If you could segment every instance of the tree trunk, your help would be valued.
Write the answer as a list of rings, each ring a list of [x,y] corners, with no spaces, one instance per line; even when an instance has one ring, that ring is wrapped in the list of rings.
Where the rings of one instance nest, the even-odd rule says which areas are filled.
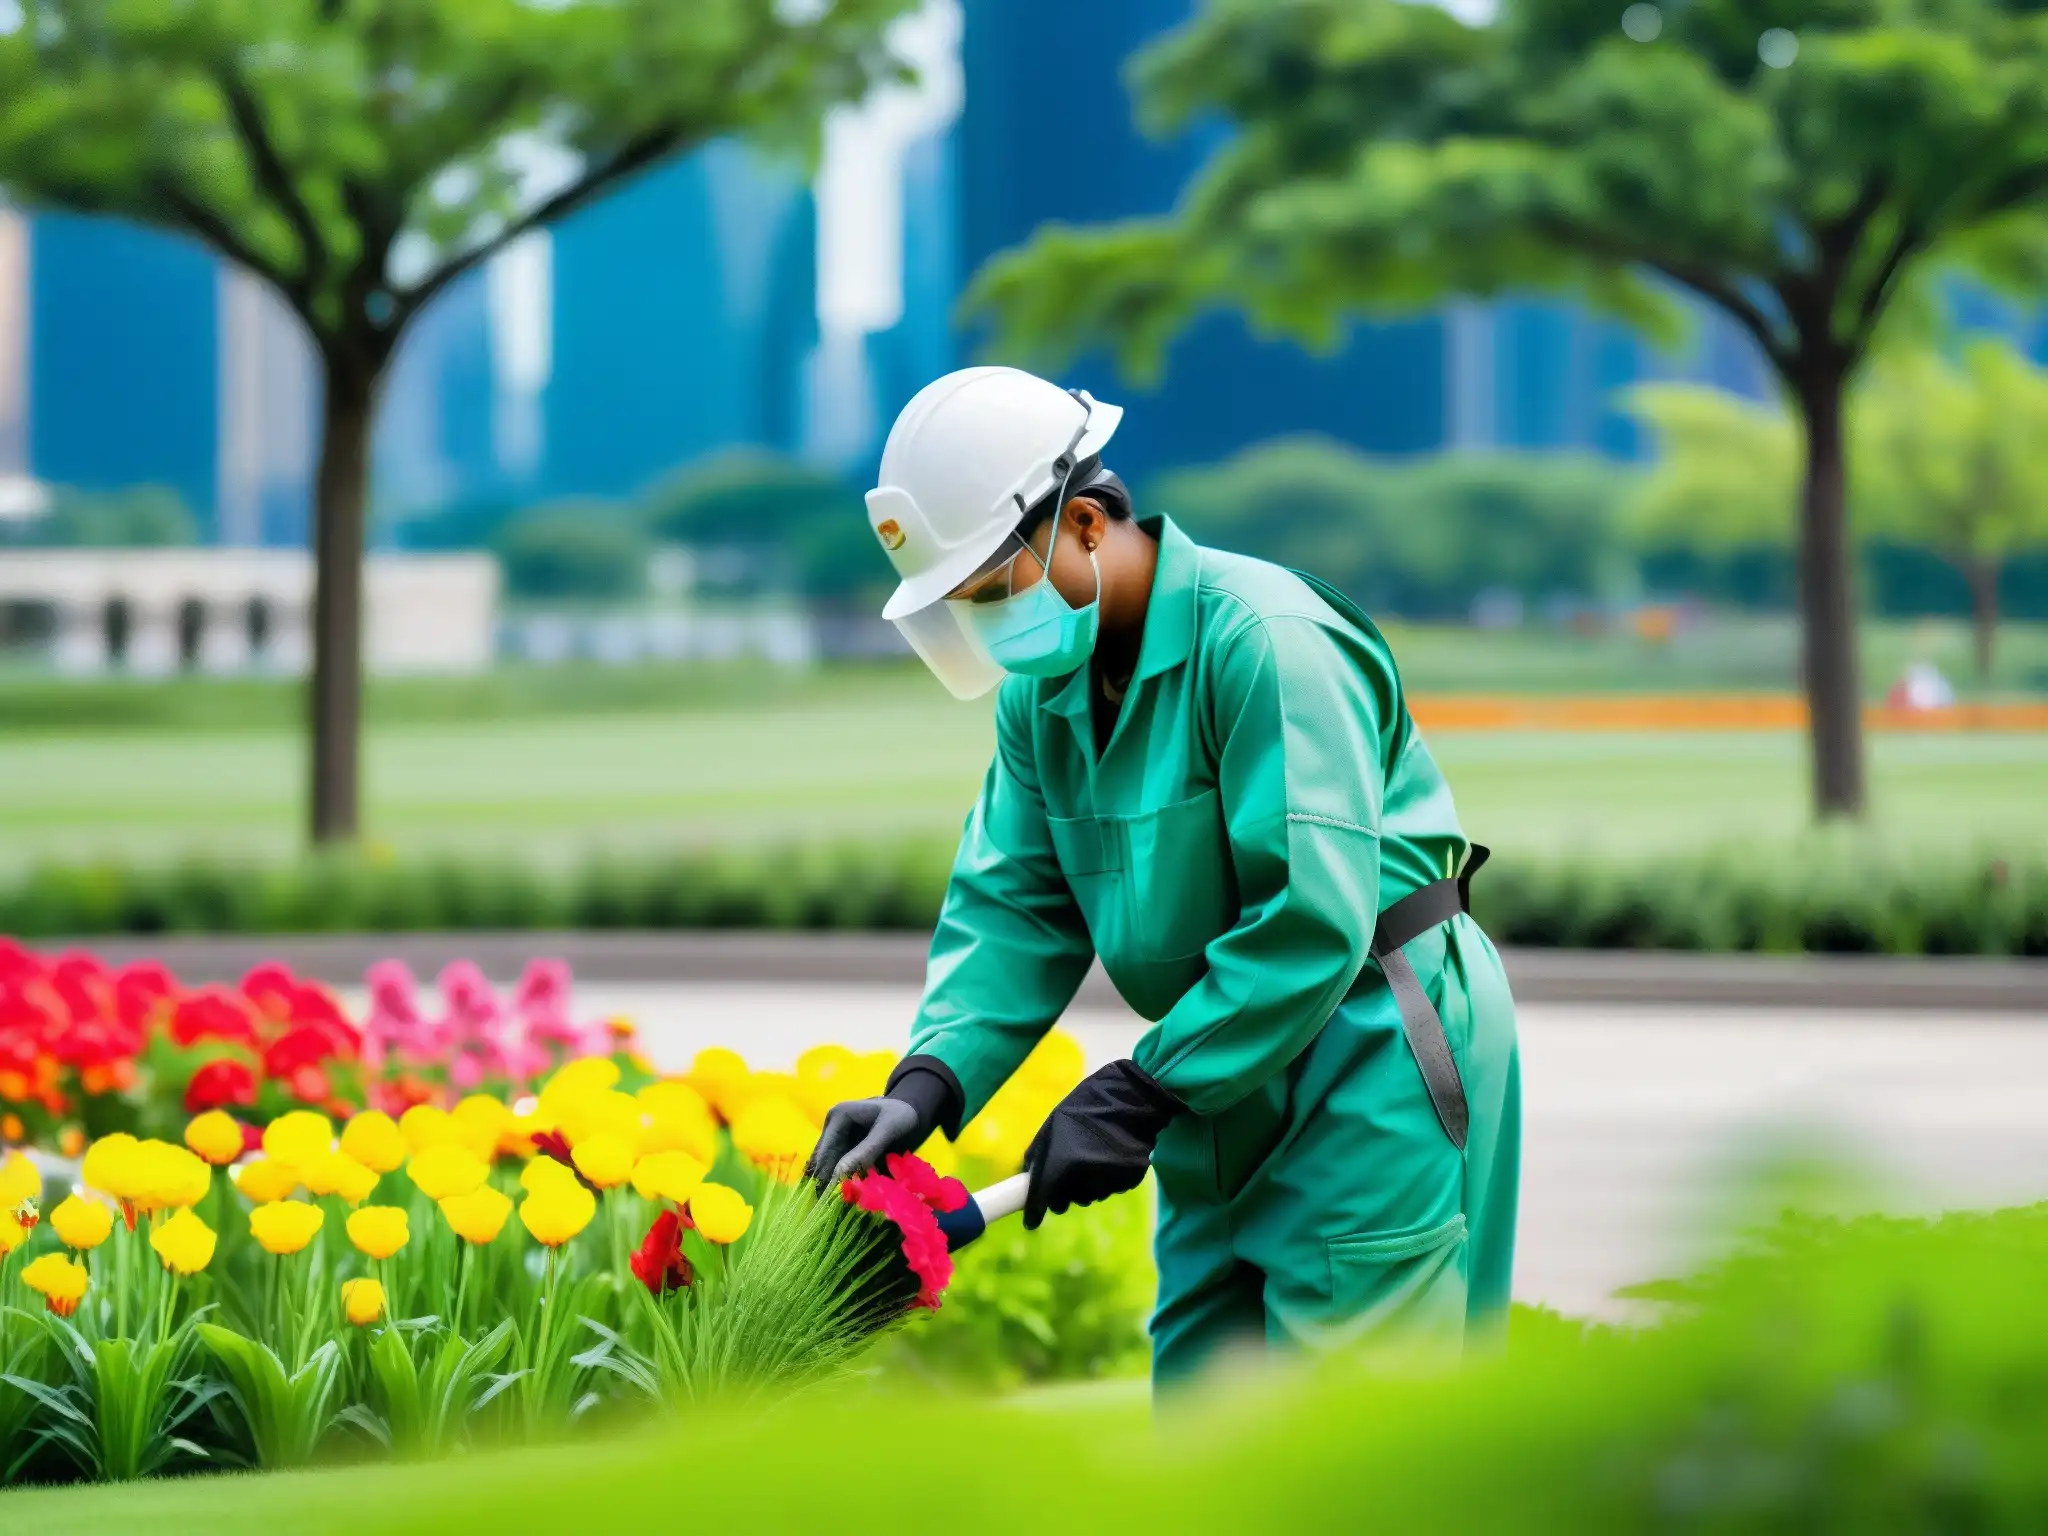
[[[313,658],[310,697],[310,836],[315,845],[353,841],[359,826],[359,751],[363,569],[369,447],[377,378],[376,372],[328,359],[326,364],[321,447],[314,496],[315,589],[312,620]]]
[[[1981,686],[1989,687],[1993,667],[1995,634],[1998,616],[1998,561],[1987,557],[1973,556],[1965,561],[1965,571],[1971,593],[1976,675]]]
[[[1814,805],[1817,818],[1860,817],[1866,804],[1860,706],[1861,696],[1855,610],[1846,513],[1846,477],[1843,420],[1844,378],[1839,370],[1820,370],[1800,383],[1799,394],[1808,442],[1802,500],[1799,557],[1803,675],[1809,705]]]

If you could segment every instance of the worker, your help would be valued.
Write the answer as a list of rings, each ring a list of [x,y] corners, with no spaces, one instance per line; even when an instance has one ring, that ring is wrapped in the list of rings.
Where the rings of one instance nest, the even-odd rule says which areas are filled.
[[[1496,951],[1465,911],[1467,881],[1485,855],[1462,833],[1447,785],[1411,719],[1387,640],[1347,598],[1312,577],[1194,543],[1166,517],[1135,515],[1128,490],[1102,460],[1122,410],[1012,368],[974,367],[920,390],[894,423],[866,510],[901,580],[884,613],[953,694],[968,699],[997,685],[995,755],[963,833],[938,922],[910,1047],[881,1096],[830,1111],[810,1167],[821,1181],[847,1177],[972,1119],[1069,1005],[1094,958],[1147,1027],[1129,1057],[1096,1070],[1055,1108],[1028,1149],[1026,1225],[1157,1179],[1159,1299],[1151,1325],[1155,1382],[1178,1383],[1239,1344],[1331,1346],[1419,1336],[1458,1345],[1506,1313],[1518,1184],[1519,1084],[1512,998]]]

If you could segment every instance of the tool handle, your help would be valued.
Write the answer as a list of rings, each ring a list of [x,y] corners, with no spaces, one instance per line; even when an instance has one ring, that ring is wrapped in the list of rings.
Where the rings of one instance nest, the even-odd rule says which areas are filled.
[[[974,1194],[972,1198],[979,1209],[985,1225],[1022,1211],[1025,1204],[1029,1185],[1029,1174],[1020,1172]]]
[[[1029,1184],[1029,1174],[1018,1173],[970,1196],[966,1204],[956,1211],[938,1213],[937,1221],[950,1249],[956,1251],[977,1240],[991,1223],[1016,1213],[1024,1207]]]

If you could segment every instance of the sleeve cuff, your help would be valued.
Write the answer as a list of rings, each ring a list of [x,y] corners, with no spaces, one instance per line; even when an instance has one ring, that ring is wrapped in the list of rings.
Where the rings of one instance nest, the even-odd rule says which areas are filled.
[[[964,1090],[952,1069],[935,1056],[913,1055],[905,1058],[896,1066],[885,1088],[886,1095],[909,1104],[917,1111],[923,1126],[943,1131],[950,1140],[958,1138],[965,1101]]]

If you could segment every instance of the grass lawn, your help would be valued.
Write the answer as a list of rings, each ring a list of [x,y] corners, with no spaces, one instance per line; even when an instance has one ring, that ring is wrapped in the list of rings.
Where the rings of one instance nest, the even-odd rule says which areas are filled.
[[[686,842],[954,835],[984,771],[992,743],[987,705],[955,705],[916,668],[871,668],[804,674],[722,671],[511,673],[463,683],[390,685],[373,704],[366,746],[366,823],[371,838],[397,851],[487,849],[551,862],[597,846],[637,849]],[[162,859],[191,853],[283,857],[297,846],[305,752],[280,685],[189,683],[69,688],[77,723],[59,709],[68,693],[47,683],[0,685],[0,873],[40,858]],[[1778,844],[1805,824],[1805,741],[1795,734],[1443,734],[1430,739],[1473,835],[1503,850],[1542,852],[1592,847],[1622,855],[1736,840]],[[1938,847],[2048,837],[2048,734],[1873,737],[1870,768],[1877,826],[1886,840]],[[1418,688],[1478,682],[1480,648],[1500,662],[1502,637],[1413,632],[1395,638]]]

